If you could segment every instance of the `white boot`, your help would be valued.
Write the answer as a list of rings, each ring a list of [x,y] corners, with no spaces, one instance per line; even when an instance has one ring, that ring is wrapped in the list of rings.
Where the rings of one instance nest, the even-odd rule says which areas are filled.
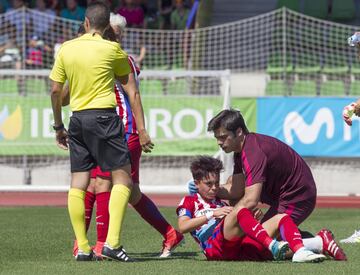
[[[293,255],[292,262],[304,263],[308,263],[308,262],[312,263],[316,263],[324,261],[326,258],[325,256],[321,254],[317,254],[303,247],[304,248],[301,248]]]

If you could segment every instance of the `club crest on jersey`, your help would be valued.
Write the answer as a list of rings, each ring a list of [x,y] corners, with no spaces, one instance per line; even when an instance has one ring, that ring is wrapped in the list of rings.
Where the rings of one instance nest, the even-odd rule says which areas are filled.
[[[179,217],[184,216],[186,216],[186,209],[185,208],[181,208],[178,213],[178,215]]]

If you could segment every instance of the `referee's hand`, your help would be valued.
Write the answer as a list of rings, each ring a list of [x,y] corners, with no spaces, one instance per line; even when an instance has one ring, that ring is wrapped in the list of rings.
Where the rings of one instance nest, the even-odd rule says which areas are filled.
[[[58,147],[64,150],[68,150],[68,133],[66,129],[64,127],[63,129],[56,131],[56,142]]]
[[[145,129],[139,131],[139,138],[140,144],[142,148],[142,150],[146,153],[147,153],[151,152],[154,146],[154,145],[151,140],[150,136],[148,134]]]

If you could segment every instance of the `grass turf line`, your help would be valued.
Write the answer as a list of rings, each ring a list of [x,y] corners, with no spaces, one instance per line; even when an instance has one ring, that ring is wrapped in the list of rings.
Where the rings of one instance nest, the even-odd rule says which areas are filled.
[[[242,262],[207,262],[195,243],[188,234],[186,238],[186,244],[176,250],[174,257],[162,260],[156,257],[161,248],[162,238],[158,233],[142,220],[132,208],[128,210],[124,226],[123,239],[124,246],[131,256],[140,261],[135,263],[101,262],[80,263],[75,261],[72,257],[73,234],[66,208],[38,207],[30,208],[0,208],[0,274],[119,274],[123,272],[127,274],[232,274],[236,273],[253,274],[324,274],[328,275],[349,274],[359,274],[360,259],[357,255],[360,245],[343,245],[349,258],[349,262],[326,261],[320,264],[294,264],[290,262],[268,262],[264,263]],[[354,229],[360,229],[360,209],[318,209],[311,215],[310,219],[303,224],[301,228],[315,233],[324,227],[331,228],[338,240],[352,234]],[[175,208],[161,208],[162,212],[173,225],[176,221]],[[89,235],[90,240],[94,243],[95,239],[95,226],[93,221]]]

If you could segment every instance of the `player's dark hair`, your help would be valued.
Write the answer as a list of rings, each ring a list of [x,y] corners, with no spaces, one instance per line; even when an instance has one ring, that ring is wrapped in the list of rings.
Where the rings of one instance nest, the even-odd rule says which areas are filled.
[[[103,38],[104,39],[115,42],[117,42],[117,38],[115,33],[112,27],[109,25],[104,31],[102,36]]]
[[[78,35],[82,35],[86,33],[86,31],[84,25],[85,24],[80,24],[77,32]]]
[[[224,127],[225,129],[234,133],[235,133],[237,129],[241,128],[244,134],[248,134],[249,132],[245,123],[244,119],[242,115],[239,111],[232,109],[228,110],[224,110],[219,113],[213,118],[209,121],[207,131],[212,132],[220,128],[220,127]]]
[[[190,169],[194,180],[200,180],[205,178],[209,176],[209,174],[220,174],[220,173],[223,169],[223,165],[221,161],[212,157],[208,156],[197,156],[195,160],[191,162]]]
[[[109,25],[110,15],[110,10],[107,5],[101,2],[96,1],[94,2],[89,4],[86,10],[85,16],[89,21],[91,28],[102,31]]]

